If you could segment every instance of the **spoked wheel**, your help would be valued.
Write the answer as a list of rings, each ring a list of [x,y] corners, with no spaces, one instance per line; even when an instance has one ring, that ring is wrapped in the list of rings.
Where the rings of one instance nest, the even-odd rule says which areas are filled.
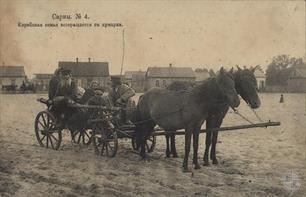
[[[62,138],[61,128],[56,128],[56,120],[55,118],[50,112],[46,111],[42,111],[37,114],[35,121],[35,132],[37,140],[42,147],[51,148],[55,150],[58,150],[60,146]]]
[[[95,125],[93,132],[93,141],[92,139],[95,148],[95,152],[96,154],[101,156],[105,155],[108,157],[113,157],[116,155],[118,147],[118,143],[117,132],[114,130],[106,130],[103,128],[103,124],[99,123]]]
[[[149,153],[153,152],[154,149],[156,144],[156,136],[152,136],[152,134],[149,138],[149,139],[146,140],[146,144],[145,145],[148,152]],[[132,140],[132,146],[134,150],[137,150],[137,146],[135,137],[133,137]]]
[[[83,131],[76,131],[71,133],[72,140],[74,143],[78,143],[78,144],[82,142],[84,146],[85,145],[90,145],[92,141],[92,137],[93,131],[91,130],[85,130]]]

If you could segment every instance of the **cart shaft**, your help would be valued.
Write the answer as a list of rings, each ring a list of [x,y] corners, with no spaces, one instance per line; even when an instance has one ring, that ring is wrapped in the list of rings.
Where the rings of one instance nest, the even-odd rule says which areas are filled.
[[[213,131],[211,132],[218,131],[222,131],[237,130],[241,129],[258,128],[256,127],[260,128],[272,126],[278,126],[282,124],[279,122],[270,122],[269,120],[269,122],[253,124],[243,125],[233,126],[217,128],[207,129],[202,129],[201,128],[200,133],[204,133],[208,131]],[[152,134],[155,136],[159,136],[168,134],[183,135],[185,134],[185,131],[180,130],[178,131],[170,132],[166,132],[162,129],[158,129]]]

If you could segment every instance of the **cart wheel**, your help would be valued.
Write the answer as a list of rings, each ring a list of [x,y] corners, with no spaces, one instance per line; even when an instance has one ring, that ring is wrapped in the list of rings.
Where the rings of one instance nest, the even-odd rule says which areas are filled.
[[[80,132],[80,131],[71,132],[71,137],[73,142],[79,144],[81,141],[83,144],[84,145],[90,145],[92,140],[92,132],[93,134],[92,130],[87,130],[83,131]]]
[[[55,150],[59,149],[61,143],[62,137],[61,129],[55,128],[56,124],[56,120],[55,118],[50,112],[46,111],[42,111],[37,114],[37,115],[35,119],[35,132],[37,140],[42,147],[51,148]]]
[[[152,134],[147,141],[146,139],[146,148],[148,152],[149,153],[153,152],[154,149],[156,144],[156,136],[152,136]],[[134,150],[137,150],[136,140],[134,136],[132,139],[132,146]]]
[[[81,141],[82,135],[80,131],[76,130],[77,131],[70,131],[71,133],[71,138],[73,142],[79,144]]]
[[[103,128],[103,124],[98,123],[94,128],[93,133],[93,141],[92,139],[95,149],[95,153],[102,156],[105,155],[108,157],[113,157],[116,155],[118,147],[118,142],[117,133],[115,130],[109,131],[111,130],[106,130]]]
[[[90,145],[92,141],[92,139],[93,131],[90,129],[83,131],[83,134],[82,141],[84,145]]]

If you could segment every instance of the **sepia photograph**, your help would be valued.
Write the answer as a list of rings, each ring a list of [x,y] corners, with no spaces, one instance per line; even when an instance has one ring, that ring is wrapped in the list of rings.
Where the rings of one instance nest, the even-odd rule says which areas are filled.
[[[145,1],[137,0],[0,0],[0,197],[91,197],[178,196],[239,197],[268,196],[303,197],[306,192],[306,2],[302,0],[149,0]]]

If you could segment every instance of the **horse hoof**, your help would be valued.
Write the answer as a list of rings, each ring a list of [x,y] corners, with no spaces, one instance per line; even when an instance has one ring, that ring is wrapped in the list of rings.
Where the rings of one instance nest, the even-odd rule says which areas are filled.
[[[177,154],[173,154],[173,158],[178,158],[178,155]]]
[[[210,165],[209,161],[204,161],[203,166],[210,166]]]
[[[166,154],[166,158],[170,158],[170,154]]]
[[[196,164],[194,168],[194,169],[198,170],[196,169],[201,169],[201,166],[198,164]]]
[[[217,165],[218,164],[218,160],[216,159],[214,159],[212,163],[212,164]]]

